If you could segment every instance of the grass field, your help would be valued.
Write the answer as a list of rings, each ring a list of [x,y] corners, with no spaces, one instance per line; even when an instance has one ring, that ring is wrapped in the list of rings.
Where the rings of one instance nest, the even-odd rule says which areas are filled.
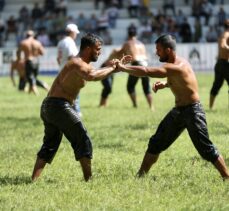
[[[43,126],[39,116],[40,105],[46,94],[42,89],[39,97],[18,92],[11,84],[9,78],[0,78],[0,159],[0,210],[20,210],[24,211],[31,210],[86,210],[90,211],[99,210],[136,210],[140,211],[147,210],[199,210],[229,210],[229,182],[223,182],[220,176],[211,164],[201,159],[190,141],[188,134],[184,132],[170,148],[162,154],[159,160],[144,179],[136,179],[135,175],[140,165],[150,137],[155,131],[159,122],[174,104],[174,98],[168,89],[162,90],[153,95],[156,111],[152,112],[149,110],[141,89],[141,83],[138,83],[137,89],[139,106],[137,110],[131,107],[131,103],[126,91],[126,74],[120,74],[115,77],[113,91],[107,108],[98,108],[99,99],[102,86],[99,82],[89,82],[81,93],[81,105],[83,116],[83,121],[93,141],[94,150],[93,167],[93,180],[87,183],[83,181],[82,173],[78,162],[75,161],[73,152],[68,141],[64,138],[57,154],[52,164],[47,166],[39,180],[32,184],[30,179],[37,152],[41,146],[43,135]],[[229,117],[227,85],[225,84],[216,100],[215,110],[209,112],[208,107],[209,92],[214,75],[199,73],[197,76],[199,81],[201,101],[205,108],[209,129],[210,136],[229,165]],[[51,84],[53,77],[40,77]]]

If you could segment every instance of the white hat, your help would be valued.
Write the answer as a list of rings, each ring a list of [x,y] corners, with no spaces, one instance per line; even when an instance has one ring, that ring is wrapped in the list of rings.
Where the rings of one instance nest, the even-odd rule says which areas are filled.
[[[78,26],[74,24],[68,24],[66,27],[66,31],[71,31],[77,33],[77,34],[81,32],[78,30]]]

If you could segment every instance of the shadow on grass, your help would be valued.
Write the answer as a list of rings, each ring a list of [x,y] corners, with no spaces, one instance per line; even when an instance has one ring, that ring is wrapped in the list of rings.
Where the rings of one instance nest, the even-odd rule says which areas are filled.
[[[40,118],[38,114],[36,117],[14,117],[10,116],[0,117],[0,121],[6,122],[6,121],[19,123],[26,122],[36,123],[40,122]]]
[[[108,144],[98,144],[97,147],[99,148],[106,149],[111,148],[109,149],[113,148],[111,149],[123,148],[124,145],[120,143],[112,143]]]
[[[0,175],[0,185],[16,185],[27,184],[31,184],[32,182],[31,177],[27,176],[17,176],[13,177],[7,176],[1,177]]]

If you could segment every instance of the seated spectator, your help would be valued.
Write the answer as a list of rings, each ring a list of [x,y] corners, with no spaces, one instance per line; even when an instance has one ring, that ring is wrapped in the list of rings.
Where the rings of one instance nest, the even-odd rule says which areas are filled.
[[[209,29],[206,34],[206,41],[209,42],[217,42],[219,35],[215,26],[209,26]]]
[[[96,33],[97,31],[97,21],[98,23],[97,16],[95,14],[91,14],[91,17],[88,19],[87,24],[86,30],[87,32]]]
[[[56,5],[55,0],[44,0],[44,10],[45,14],[48,13],[53,13],[55,11]]]
[[[19,9],[19,14],[18,21],[22,23],[24,27],[24,28],[26,31],[29,25],[31,20],[30,18],[30,14],[28,8],[26,6],[22,6],[20,10]]]
[[[37,40],[38,40],[40,41],[42,45],[46,47],[51,46],[51,41],[50,43],[49,35],[47,33],[45,28],[41,28],[38,32],[37,37],[36,35]]]
[[[218,14],[217,12],[217,17],[219,26],[224,26],[224,23],[227,18],[227,15],[222,5],[219,9]]]
[[[196,43],[200,42],[202,37],[202,26],[200,20],[200,18],[197,18],[195,19],[194,28],[193,41]]]
[[[139,28],[139,32],[140,36],[139,38],[144,44],[148,44],[151,43],[152,39],[152,28],[148,21],[147,21],[145,22],[144,22],[142,26]]]
[[[140,22],[140,23],[144,23],[144,22],[149,20],[150,16],[151,16],[149,8],[149,2],[148,2],[141,0],[143,1],[139,8],[139,14],[138,18]]]
[[[140,0],[128,0],[128,4],[127,8],[128,8],[129,17],[134,18],[138,17],[139,10],[140,6]]]
[[[200,7],[202,0],[193,0],[192,7],[192,14],[193,16],[198,17],[200,16]]]
[[[187,17],[186,17],[183,23],[180,25],[180,29],[179,34],[181,38],[182,43],[191,43],[192,41],[192,36],[191,27],[187,20]]]
[[[100,33],[106,31],[109,27],[108,15],[107,14],[105,11],[106,10],[102,10],[100,17],[98,17],[97,28],[98,33]]]
[[[180,9],[179,9],[175,18],[176,20],[176,24],[179,26],[184,22],[185,16],[182,10]]]
[[[76,18],[76,23],[79,29],[79,31],[83,31],[81,32],[85,31],[85,27],[87,20],[85,16],[84,17],[84,13],[80,13],[77,19]]]
[[[167,11],[168,9],[172,10],[172,12],[174,16],[176,15],[175,6],[174,0],[164,0],[163,7],[162,5],[164,12],[164,14],[167,15]]]
[[[181,40],[181,38],[179,34],[179,27],[175,21],[176,20],[171,19],[173,18],[168,18],[167,21],[167,33],[171,34],[172,35],[176,38],[177,42],[180,42]]]
[[[36,2],[35,1],[34,6],[31,11],[31,17],[33,22],[35,22],[43,16],[43,11],[40,7],[38,2]]]
[[[56,13],[63,13],[64,16],[66,16],[67,12],[67,1],[65,0],[58,0],[58,2],[56,4],[56,8],[55,9]]]
[[[212,15],[213,9],[213,5],[207,0],[202,0],[202,3],[200,5],[200,16],[204,16],[205,18],[205,25],[208,25],[210,16]]]
[[[15,15],[11,15],[7,21],[6,24],[6,29],[5,40],[8,40],[9,39],[9,35],[12,34],[14,34],[16,39],[18,30],[17,25],[17,21],[14,16]]]
[[[111,5],[111,7],[110,7],[106,10],[107,16],[108,14],[108,19],[109,25],[111,28],[115,28],[116,26],[116,21],[119,15],[119,12],[116,6],[115,5]]]

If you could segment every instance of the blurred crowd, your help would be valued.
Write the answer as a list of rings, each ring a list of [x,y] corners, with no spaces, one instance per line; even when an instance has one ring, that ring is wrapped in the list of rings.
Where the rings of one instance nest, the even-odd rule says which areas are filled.
[[[112,39],[111,30],[119,27],[115,24],[120,17],[120,9],[126,9],[130,20],[130,27],[134,27],[138,32],[139,39],[144,43],[152,43],[157,36],[163,33],[168,33],[172,34],[177,38],[178,42],[184,43],[197,42],[216,42],[218,37],[221,32],[224,21],[228,16],[224,8],[224,0],[184,0],[184,4],[193,6],[191,14],[187,14],[176,6],[176,0],[162,0],[160,8],[151,9],[149,0],[130,0],[126,1],[120,0],[95,0],[91,2],[94,9],[89,17],[82,11],[74,16],[68,14],[68,0],[43,0],[43,2],[37,0],[32,9],[28,9],[26,5],[23,5],[18,12],[18,14],[13,14],[5,21],[0,15],[0,47],[4,46],[4,43],[13,36],[18,44],[24,37],[24,33],[27,29],[31,29],[37,32],[37,39],[45,46],[56,46],[58,42],[63,36],[66,24],[71,23],[77,24],[81,32],[91,32],[99,34],[103,38],[106,45],[112,44]],[[5,0],[0,0],[0,11],[4,10]],[[140,20],[138,25],[131,21],[132,18]],[[206,36],[203,36],[203,28],[208,29]],[[214,11],[215,5],[220,5],[218,12]],[[209,21],[214,15],[214,24]],[[194,20],[192,25],[189,21],[190,17]],[[93,13],[96,9],[100,13]]]

